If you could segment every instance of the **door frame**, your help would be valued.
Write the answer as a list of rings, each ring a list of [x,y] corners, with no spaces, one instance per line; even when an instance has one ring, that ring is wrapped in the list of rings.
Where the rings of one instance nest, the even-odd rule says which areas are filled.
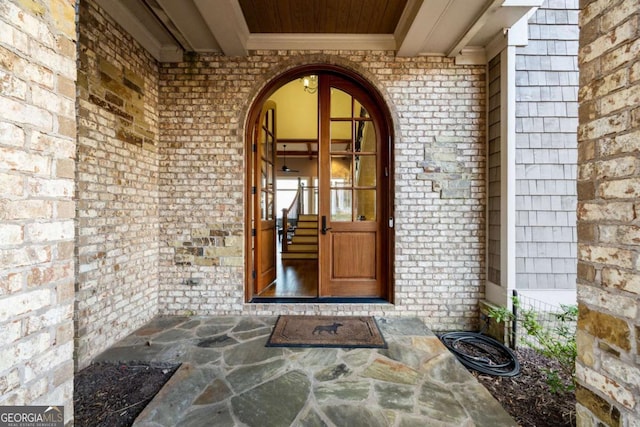
[[[263,105],[273,93],[283,85],[304,75],[326,73],[334,74],[351,81],[367,91],[382,113],[382,117],[380,121],[381,131],[389,137],[386,144],[388,164],[388,178],[386,186],[380,190],[386,196],[384,201],[386,214],[395,221],[394,204],[395,197],[394,156],[393,143],[395,136],[391,115],[386,102],[376,87],[355,71],[333,64],[316,63],[299,66],[280,74],[268,82],[255,98],[249,109],[243,130],[244,138],[245,167],[252,168],[252,137],[253,125],[260,115]],[[252,182],[252,170],[248,169],[245,173],[245,186],[244,193],[245,207],[244,212],[245,224],[244,228],[245,242],[245,278],[244,282],[245,296],[245,302],[251,302],[254,297],[254,282],[253,275],[254,255],[252,229],[253,207]],[[390,303],[394,303],[395,288],[393,271],[395,252],[395,226],[388,229],[387,238],[388,242],[387,259],[382,271],[387,284],[385,300]],[[279,302],[281,298],[273,298],[274,302]],[[259,302],[265,302],[266,298],[261,298]],[[306,298],[305,302],[316,301]]]

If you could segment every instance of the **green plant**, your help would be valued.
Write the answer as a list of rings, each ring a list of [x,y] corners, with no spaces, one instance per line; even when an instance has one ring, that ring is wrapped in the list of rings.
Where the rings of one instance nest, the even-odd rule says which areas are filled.
[[[488,316],[493,319],[498,323],[505,323],[514,320],[514,314],[505,307],[498,307],[496,308],[491,308],[488,313]],[[516,305],[518,301],[517,297],[513,297],[513,304]]]
[[[552,392],[556,393],[572,391],[575,389],[575,360],[577,355],[574,325],[578,315],[578,308],[574,305],[561,305],[561,312],[551,314],[556,320],[551,328],[546,326],[538,319],[538,315],[533,309],[524,309],[518,299],[514,296],[513,304],[518,310],[517,323],[521,324],[526,333],[522,340],[524,344],[544,356],[558,361],[560,369],[545,369],[547,376],[547,382]],[[500,323],[514,320],[514,315],[505,306],[489,310],[488,316]],[[568,383],[562,380],[561,372],[572,380]]]

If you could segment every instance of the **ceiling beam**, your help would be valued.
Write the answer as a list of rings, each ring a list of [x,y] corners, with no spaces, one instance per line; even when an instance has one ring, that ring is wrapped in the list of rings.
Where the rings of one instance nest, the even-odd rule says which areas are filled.
[[[459,54],[455,56],[455,61],[456,65],[482,65],[487,63],[487,53],[485,47],[475,47],[472,46],[463,48]]]
[[[245,56],[248,54],[247,43],[250,33],[240,6],[237,0],[219,0],[215,1],[205,0],[194,0],[194,3],[200,12],[210,31],[220,46],[221,49],[226,56]]]
[[[490,18],[503,4],[504,0],[491,0],[474,20],[472,24],[447,52],[447,57],[455,57],[461,54],[476,34],[486,25]]]
[[[285,153],[287,157],[317,157],[318,153],[317,151],[285,151],[287,152],[281,151],[277,151],[276,153],[278,157],[284,157]]]
[[[141,25],[141,18],[133,13],[119,1],[107,1],[101,5],[112,18],[119,24],[157,60],[161,62],[177,62],[182,60],[183,54],[182,48],[177,43],[171,44],[162,43],[145,25],[151,25],[151,22],[146,22]],[[155,16],[150,19],[157,19]]]
[[[426,41],[431,37],[438,23],[449,7],[453,4],[453,0],[410,0],[407,4],[394,35],[397,42],[397,55],[408,57],[417,56],[425,53],[421,51]]]
[[[186,1],[176,2],[173,0],[154,0],[162,9],[166,15],[171,21],[172,26],[166,25],[167,29],[181,42],[187,51],[197,51],[201,52],[212,51],[221,51],[216,41],[195,5],[192,1]],[[148,5],[150,0],[145,0]]]

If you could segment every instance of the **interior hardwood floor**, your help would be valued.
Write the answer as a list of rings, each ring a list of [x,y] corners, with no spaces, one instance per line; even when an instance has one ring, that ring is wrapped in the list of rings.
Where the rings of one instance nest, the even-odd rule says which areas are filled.
[[[282,260],[279,253],[278,255],[277,278],[275,282],[265,289],[259,296],[262,297],[307,297],[314,298],[318,296],[318,264],[317,260]]]

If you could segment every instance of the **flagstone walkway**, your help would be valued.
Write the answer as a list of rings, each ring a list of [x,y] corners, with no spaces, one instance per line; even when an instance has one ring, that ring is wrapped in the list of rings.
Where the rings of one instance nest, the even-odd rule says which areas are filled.
[[[136,420],[134,425],[147,427],[244,426],[276,427],[285,426],[413,427],[436,426],[517,426],[514,421],[484,387],[479,384],[420,320],[413,318],[376,318],[388,345],[387,349],[283,348],[264,347],[277,318],[239,317],[158,317],[97,357],[95,361],[178,363],[183,364]]]

